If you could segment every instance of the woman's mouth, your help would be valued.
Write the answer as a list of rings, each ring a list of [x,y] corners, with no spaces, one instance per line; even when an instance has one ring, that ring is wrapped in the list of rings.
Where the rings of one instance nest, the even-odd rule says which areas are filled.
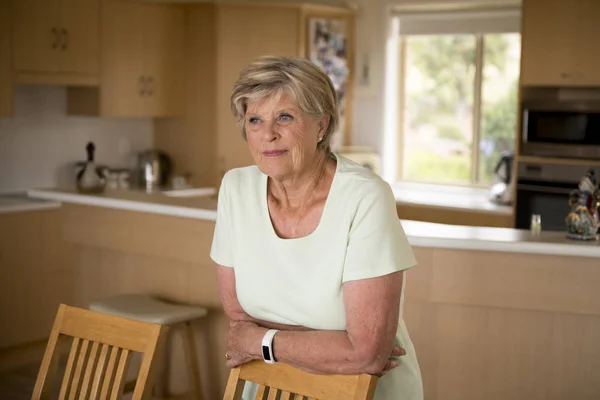
[[[287,152],[287,150],[270,150],[268,151],[264,151],[263,154],[266,157],[277,157],[281,156]]]

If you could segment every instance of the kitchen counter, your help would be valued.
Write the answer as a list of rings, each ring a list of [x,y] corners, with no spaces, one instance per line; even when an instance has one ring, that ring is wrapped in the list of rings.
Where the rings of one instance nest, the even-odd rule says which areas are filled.
[[[432,247],[471,250],[587,257],[600,257],[600,243],[596,241],[575,241],[566,239],[563,232],[543,232],[538,236],[531,235],[529,231],[503,228],[459,226],[406,220],[401,221],[411,245],[418,247]],[[167,196],[160,193],[149,194],[141,191],[130,190],[116,191],[108,191],[103,194],[82,195],[73,190],[57,190],[38,189],[27,192],[29,196],[36,199],[42,199],[75,204],[101,207],[210,221],[215,221],[217,202],[214,196],[180,197]]]
[[[28,197],[27,193],[11,193],[9,194],[0,194],[0,214],[20,212],[56,209],[60,207],[60,202],[48,200],[39,199]]]
[[[481,188],[463,187],[439,185],[407,182],[401,182],[391,185],[397,204],[416,205],[422,207],[429,207],[453,210],[464,210],[474,212],[510,216],[513,212],[513,207],[505,205],[500,205],[493,203],[489,200],[489,190]]]

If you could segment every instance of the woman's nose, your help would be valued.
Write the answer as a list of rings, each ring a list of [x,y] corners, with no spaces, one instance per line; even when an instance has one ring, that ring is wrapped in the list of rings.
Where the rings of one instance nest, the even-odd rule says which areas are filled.
[[[275,140],[279,135],[277,125],[272,122],[264,125],[263,138],[266,141],[270,141],[268,142]]]

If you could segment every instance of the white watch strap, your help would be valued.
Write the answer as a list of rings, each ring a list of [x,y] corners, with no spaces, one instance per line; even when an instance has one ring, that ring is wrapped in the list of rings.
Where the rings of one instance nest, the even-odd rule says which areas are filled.
[[[262,348],[263,360],[267,363],[272,364],[276,363],[273,353],[273,339],[275,334],[280,331],[272,329],[267,331],[262,340]]]

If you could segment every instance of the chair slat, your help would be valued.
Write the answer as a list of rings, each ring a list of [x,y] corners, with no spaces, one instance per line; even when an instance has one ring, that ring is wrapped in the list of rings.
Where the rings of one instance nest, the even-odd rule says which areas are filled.
[[[281,392],[279,389],[274,388],[270,388],[269,391],[269,393],[268,400],[277,400]]]
[[[122,349],[119,360],[116,374],[113,385],[110,400],[119,400],[121,396],[123,389],[124,384],[130,359],[131,359],[131,352],[126,349]]]
[[[81,340],[79,338],[75,337],[72,342],[66,367],[59,395],[59,400],[66,400],[71,384],[71,380],[73,373],[73,367],[75,364],[79,347],[79,345]]]
[[[93,381],[92,386],[90,393],[90,400],[97,400],[100,393],[101,383],[104,376],[107,357],[108,351],[110,347],[106,344],[103,344],[101,349],[96,368]]]
[[[286,391],[282,391],[281,393],[280,400],[292,400],[292,395],[291,393]]]
[[[100,395],[100,399],[103,400],[108,399],[109,393],[112,383],[114,380],[114,376],[117,356],[120,350],[118,347],[111,347],[111,350],[108,363],[106,369],[102,386],[102,389]]]
[[[81,375],[86,361],[88,346],[89,348],[89,341],[84,339],[82,342],[80,350],[78,355],[75,369],[72,381],[71,382],[71,387],[69,395],[69,400],[76,400],[79,387],[80,382],[81,384]]]
[[[255,400],[267,400],[268,392],[267,387],[263,385],[259,385],[255,396]]]
[[[91,347],[90,352],[87,358],[87,363],[82,384],[80,390],[79,400],[89,400],[90,384],[93,372],[96,365],[99,342],[93,342]]]
[[[241,367],[231,369],[224,395],[224,399],[229,400],[241,400],[242,393],[245,385],[245,381],[240,378],[240,373]]]

